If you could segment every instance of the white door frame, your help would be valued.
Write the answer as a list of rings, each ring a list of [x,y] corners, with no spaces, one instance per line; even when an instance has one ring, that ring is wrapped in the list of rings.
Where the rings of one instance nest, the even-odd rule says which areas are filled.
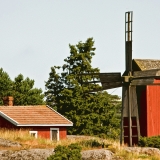
[[[52,141],[52,130],[56,130],[57,132],[57,141],[59,141],[59,128],[50,128],[50,138]]]

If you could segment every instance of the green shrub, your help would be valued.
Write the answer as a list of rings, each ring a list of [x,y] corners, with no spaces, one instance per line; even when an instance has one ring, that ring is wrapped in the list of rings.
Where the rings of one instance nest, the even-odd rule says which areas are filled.
[[[80,154],[81,150],[81,148],[78,144],[74,143],[76,144],[71,144],[67,146],[63,146],[59,145],[56,147],[54,151],[55,151],[55,154],[50,156],[50,157],[47,158],[47,160],[81,160],[81,152]]]
[[[139,146],[144,147],[150,147],[159,148],[160,150],[160,136],[153,136],[151,137],[141,137],[138,143]]]

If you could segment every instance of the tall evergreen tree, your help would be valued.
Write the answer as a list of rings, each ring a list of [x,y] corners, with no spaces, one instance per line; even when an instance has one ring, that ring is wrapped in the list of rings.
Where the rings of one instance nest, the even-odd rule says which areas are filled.
[[[34,105],[43,104],[45,103],[43,99],[44,99],[44,94],[43,94],[41,89],[35,88],[34,87],[34,80],[29,79],[28,76],[25,80],[22,74],[20,74],[12,81],[9,76],[8,73],[4,72],[2,68],[0,68],[0,105],[4,105],[3,104],[2,98],[6,96],[13,96],[14,98],[14,105]]]
[[[42,94],[42,90],[37,88],[34,88],[34,80],[29,79],[28,76],[25,80],[22,74],[20,74],[14,79],[13,84],[12,91],[12,95],[14,98],[14,105],[33,105],[44,104],[44,99],[43,101],[44,95]]]
[[[69,45],[70,49],[70,55],[63,61],[66,63],[61,66],[55,66],[51,68],[51,72],[49,74],[49,78],[46,83],[46,87],[47,91],[45,92],[46,100],[47,104],[51,106],[59,112],[64,115],[74,123],[74,126],[70,128],[69,133],[72,134],[79,134],[98,135],[102,133],[106,134],[107,132],[111,132],[110,130],[111,128],[119,126],[119,121],[116,117],[118,116],[114,114],[119,110],[120,105],[118,96],[114,96],[110,95],[106,92],[100,92],[92,94],[85,93],[91,89],[101,88],[99,85],[87,84],[82,85],[82,81],[91,81],[94,77],[90,76],[84,76],[80,77],[79,74],[88,73],[99,73],[99,68],[93,68],[91,64],[92,58],[95,54],[94,42],[92,38],[88,38],[85,43],[80,42],[76,45]],[[95,75],[94,79],[98,78]],[[57,70],[60,72],[58,74]]]

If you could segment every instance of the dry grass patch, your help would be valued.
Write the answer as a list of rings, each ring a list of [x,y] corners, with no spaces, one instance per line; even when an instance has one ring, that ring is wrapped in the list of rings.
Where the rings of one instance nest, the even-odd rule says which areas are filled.
[[[23,146],[21,147],[17,147],[20,148],[24,148],[22,149],[29,148],[49,148],[53,147],[56,143],[53,142],[53,141],[42,138],[36,138],[36,139],[29,134],[29,128],[28,130],[26,129],[12,130],[4,129],[0,129],[0,138],[8,140],[14,142],[20,143]],[[4,148],[4,147],[0,145],[0,147]],[[10,149],[12,148],[16,148],[14,147],[10,147]]]
[[[59,142],[54,142],[48,139],[40,138],[35,139],[34,137],[30,136],[29,132],[30,131],[25,129],[16,130],[0,129],[0,138],[12,141],[12,142],[16,142],[21,144],[21,147],[5,147],[1,145],[0,146],[0,150],[19,150],[23,149],[40,148],[46,148],[44,149],[54,148],[58,145],[68,146],[69,145],[73,143],[77,143],[82,146],[82,150],[88,150],[92,149],[103,148],[104,146],[100,145],[102,146],[91,145],[91,144],[87,142],[95,142],[98,144],[105,144],[105,147],[107,149],[111,151],[115,154],[116,157],[119,157],[119,159],[128,160],[160,160],[160,157],[156,155],[151,155],[136,153],[130,153],[124,150],[125,149],[123,148],[127,146],[121,146],[120,147],[119,140],[106,139],[102,139],[97,137],[85,136],[74,136],[67,139],[58,141]]]
[[[127,146],[123,146],[119,147],[121,146],[115,148],[111,148],[114,146],[111,146],[110,150],[112,151],[113,149],[113,154],[114,152],[116,157],[120,157],[120,159],[127,160],[160,160],[160,156],[158,155],[151,155],[143,153],[133,152],[129,152],[124,149],[124,147],[125,147]]]

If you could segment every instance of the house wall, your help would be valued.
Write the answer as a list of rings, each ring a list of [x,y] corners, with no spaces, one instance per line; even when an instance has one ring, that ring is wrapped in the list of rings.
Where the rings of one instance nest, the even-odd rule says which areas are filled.
[[[67,136],[67,128],[65,127],[58,126],[54,127],[56,126],[52,127],[54,126],[44,127],[46,126],[42,127],[44,126],[40,127],[18,127],[14,125],[2,117],[0,115],[0,128],[14,129],[18,129],[22,128],[25,129],[29,129],[31,131],[38,131],[38,137],[47,138],[45,139],[50,139],[50,128],[59,128],[59,137],[60,141],[61,139],[65,139]]]
[[[42,137],[48,139],[50,139],[50,128],[59,128],[59,139],[62,140],[60,139],[65,139],[67,136],[67,131],[66,127],[56,127],[58,126],[54,127],[53,126],[51,127],[32,127],[31,130],[34,131],[38,131],[38,137]]]
[[[147,86],[147,135],[148,137],[153,136],[160,135],[160,86],[156,85],[149,85],[151,86]],[[156,81],[155,79],[155,83],[156,83],[160,80],[157,79]]]

